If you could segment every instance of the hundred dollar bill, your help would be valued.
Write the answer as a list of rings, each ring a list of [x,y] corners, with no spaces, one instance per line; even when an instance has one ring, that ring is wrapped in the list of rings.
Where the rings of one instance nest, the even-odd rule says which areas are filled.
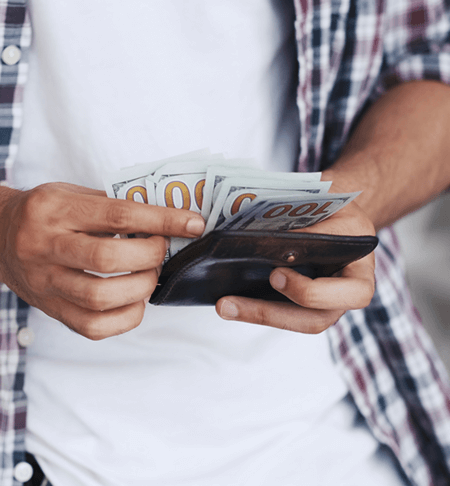
[[[327,181],[306,182],[297,180],[287,180],[244,178],[229,178],[222,182],[220,192],[215,202],[207,223],[205,230],[205,234],[211,231],[233,216],[238,212],[247,208],[249,204],[257,198],[265,198],[271,196],[276,196],[278,191],[280,197],[289,197],[295,194],[299,196],[303,194],[326,194],[331,186],[331,182]]]
[[[209,156],[199,159],[195,159],[183,161],[171,162],[165,164],[155,171],[156,172],[152,176],[156,183],[160,182],[163,179],[168,177],[179,176],[186,174],[190,174],[197,173],[205,175],[208,167],[219,163],[223,163],[224,158],[222,154],[213,154]]]
[[[146,193],[146,185],[145,180],[147,176],[154,174],[157,169],[169,162],[176,162],[197,160],[211,156],[209,149],[203,149],[201,150],[187,153],[168,158],[124,168],[104,175],[103,180],[104,186],[107,193],[108,197],[114,198],[138,200],[141,199],[148,199]],[[141,193],[142,198],[136,194]],[[121,189],[126,185],[127,189]]]
[[[239,212],[216,228],[220,230],[251,230],[284,231],[299,229],[312,225],[329,217],[334,214],[356,198],[361,192],[353,192],[355,193],[318,195],[313,197],[301,197],[297,196],[283,197],[279,196],[257,199],[252,204],[245,212]]]
[[[156,203],[155,191],[148,191],[145,178],[141,178],[128,182],[126,182],[115,185],[112,186],[116,199],[132,200],[132,201],[155,205]]]
[[[171,163],[196,162],[209,158],[221,158],[221,156],[212,156],[208,148],[199,150],[148,163],[140,164],[106,174],[103,179],[104,184],[108,197],[119,199],[126,199],[156,205],[156,185],[148,182],[147,178],[155,173],[160,168]],[[188,244],[192,240],[184,239],[177,241],[171,242],[171,246],[167,253],[166,260],[180,249]],[[127,235],[134,237],[139,235]],[[126,238],[126,234],[121,236]]]
[[[267,180],[313,182],[320,181],[321,176],[321,172],[307,173],[297,173],[267,172],[260,169],[251,169],[243,167],[235,167],[235,168],[215,166],[208,168],[204,192],[204,204],[202,210],[202,216],[207,220],[218,197],[223,181],[229,178],[240,177],[246,177],[267,178]]]
[[[208,167],[206,175],[206,179],[203,194],[203,203],[201,215],[207,222],[212,209],[216,189],[226,178],[235,177],[264,177],[265,171],[251,167],[254,163],[253,159],[235,159],[233,160],[227,160],[227,165],[223,166],[217,165]]]
[[[321,173],[269,173],[252,167],[255,162],[251,159],[237,159],[225,160],[222,154],[211,154],[207,148],[201,150],[127,168],[108,174],[104,177],[105,188],[109,197],[130,200],[167,207],[188,209],[201,214],[207,222],[205,234],[213,229],[263,229],[277,231],[301,228],[315,223],[333,214],[354,199],[359,193],[345,194],[326,194],[332,182],[320,182]],[[174,255],[194,240],[187,238],[173,238],[165,260]]]
[[[148,194],[155,193],[155,204],[159,206],[191,210],[200,214],[203,200],[203,192],[207,167],[215,163],[223,162],[223,154],[214,154],[196,161],[185,161],[168,163],[159,168],[153,175],[146,178],[146,186]],[[170,240],[170,245],[167,257],[169,258],[193,241],[193,239],[172,237]]]
[[[156,204],[160,206],[189,209],[199,213],[201,212],[206,172],[208,166],[223,160],[223,155],[217,154],[208,157],[202,160],[193,162],[174,162],[166,164],[160,168],[151,176],[147,177],[146,181],[148,191],[152,184],[156,195]]]
[[[141,199],[142,202],[148,202],[145,178],[150,172],[146,171],[155,170],[159,167],[159,163],[155,162],[152,169],[148,168],[150,164],[144,164],[147,166],[140,172],[136,171],[137,166],[130,167],[129,169],[123,169],[106,174],[103,178],[104,186],[107,193],[108,197],[118,199],[128,199],[137,201]]]

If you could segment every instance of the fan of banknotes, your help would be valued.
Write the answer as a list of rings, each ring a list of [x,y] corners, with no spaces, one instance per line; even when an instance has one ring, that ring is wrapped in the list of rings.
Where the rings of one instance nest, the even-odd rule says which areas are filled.
[[[107,194],[112,198],[128,200],[166,207],[188,209],[201,214],[206,222],[204,235],[214,230],[252,230],[285,231],[307,227],[332,215],[349,203],[360,193],[328,194],[331,182],[321,181],[321,173],[279,173],[269,172],[254,168],[255,162],[251,159],[227,159],[221,154],[212,154],[207,148],[197,151],[153,162],[128,167],[105,175],[104,182]],[[187,238],[172,238],[168,254],[169,258],[193,241]]]

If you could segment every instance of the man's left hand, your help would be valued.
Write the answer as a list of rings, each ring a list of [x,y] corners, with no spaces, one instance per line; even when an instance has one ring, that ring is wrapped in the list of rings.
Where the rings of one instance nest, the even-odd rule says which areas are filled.
[[[233,296],[222,297],[216,304],[216,310],[222,318],[270,326],[293,331],[313,334],[322,332],[335,323],[347,310],[364,308],[371,302],[375,288],[375,257],[373,252],[365,257],[348,265],[338,274],[331,277],[314,279],[304,276],[289,268],[275,268],[270,276],[270,284],[277,290],[289,298],[292,302],[276,302]],[[352,202],[331,217],[311,227],[300,230],[304,232],[341,235],[374,235],[375,231],[372,222],[356,203]]]

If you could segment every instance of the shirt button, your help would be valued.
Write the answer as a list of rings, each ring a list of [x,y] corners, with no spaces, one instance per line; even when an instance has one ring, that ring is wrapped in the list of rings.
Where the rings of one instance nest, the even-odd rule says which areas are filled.
[[[33,468],[29,463],[25,462],[20,462],[15,466],[14,471],[14,478],[18,481],[23,483],[28,481],[32,478],[33,474]]]
[[[20,346],[25,347],[27,347],[31,345],[34,341],[35,337],[34,333],[32,329],[28,327],[24,327],[19,330],[19,331],[17,335],[17,340]]]
[[[20,48],[15,45],[10,45],[6,47],[5,47],[2,53],[1,57],[4,63],[8,65],[14,65],[18,63],[21,57],[21,52]]]

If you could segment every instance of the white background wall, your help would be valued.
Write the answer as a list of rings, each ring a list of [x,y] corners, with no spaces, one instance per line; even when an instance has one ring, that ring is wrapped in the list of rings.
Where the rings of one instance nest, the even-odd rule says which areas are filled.
[[[450,373],[450,193],[434,201],[418,211],[404,218],[395,224],[405,258],[407,270],[407,276],[413,300],[429,333]]]

